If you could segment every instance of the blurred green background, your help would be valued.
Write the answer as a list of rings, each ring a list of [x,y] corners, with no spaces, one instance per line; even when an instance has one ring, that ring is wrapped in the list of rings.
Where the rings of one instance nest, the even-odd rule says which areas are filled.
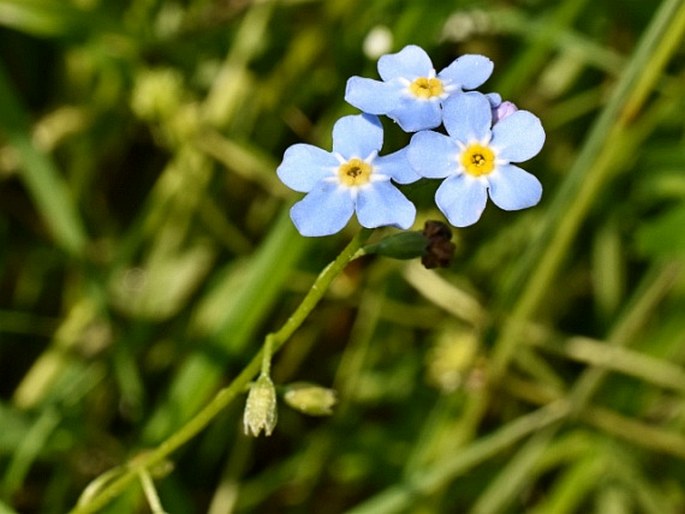
[[[369,257],[354,262],[332,285],[322,303],[273,361],[276,385],[308,380],[337,390],[339,403],[332,417],[309,418],[281,404],[277,428],[270,438],[248,439],[242,432],[243,396],[231,404],[205,431],[171,456],[174,466],[154,474],[162,504],[168,513],[574,513],[682,513],[685,509],[685,282],[680,272],[685,254],[685,1],[627,0],[393,1],[385,0],[0,0],[0,514],[69,512],[88,483],[174,433],[254,356],[265,334],[281,327],[322,269],[359,229],[354,223],[334,238],[304,239],[296,233],[286,213],[298,196],[279,184],[274,170],[288,145],[303,141],[328,147],[333,121],[355,110],[343,102],[345,82],[351,74],[376,78],[376,58],[411,43],[425,47],[438,70],[463,53],[483,53],[495,61],[495,72],[481,91],[495,91],[541,117],[548,136],[542,154],[523,166],[538,176],[546,189],[540,206],[507,214],[490,205],[478,225],[454,232],[458,252],[450,269],[429,272],[416,263]],[[420,208],[416,229],[427,219],[443,219],[431,204],[434,185],[421,183],[402,189]],[[151,512],[139,485],[134,483],[101,512]],[[387,152],[405,145],[409,138],[385,119]]]

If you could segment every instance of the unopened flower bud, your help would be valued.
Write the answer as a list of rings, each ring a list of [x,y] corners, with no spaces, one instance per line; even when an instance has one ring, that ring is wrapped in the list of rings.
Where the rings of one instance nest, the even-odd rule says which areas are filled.
[[[425,253],[427,243],[427,239],[421,232],[415,231],[406,231],[393,234],[386,237],[377,242],[366,245],[363,249],[366,254],[375,254],[396,259],[405,260],[420,257]]]
[[[315,384],[302,382],[289,385],[283,397],[286,403],[291,407],[305,414],[312,416],[323,416],[332,414],[332,409],[337,401],[336,393],[334,390],[322,387]]]
[[[493,109],[493,118],[492,122],[494,124],[500,121],[518,110],[517,106],[513,103],[509,101],[503,101],[500,105]]]
[[[378,241],[364,246],[363,250],[365,254],[375,254],[402,260],[420,257],[423,264],[427,269],[449,266],[455,250],[455,245],[450,242],[452,235],[451,229],[443,222],[431,220],[425,222],[423,231],[410,231],[393,234]]]
[[[428,269],[439,267],[449,267],[455,251],[455,245],[450,241],[452,237],[451,229],[444,223],[439,221],[429,220],[425,222],[422,234],[427,240],[426,248],[421,260],[423,265]]]
[[[275,387],[269,376],[265,374],[261,374],[257,380],[251,386],[248,395],[244,415],[244,427],[246,435],[258,436],[263,429],[266,436],[270,436],[277,422],[277,403]]]

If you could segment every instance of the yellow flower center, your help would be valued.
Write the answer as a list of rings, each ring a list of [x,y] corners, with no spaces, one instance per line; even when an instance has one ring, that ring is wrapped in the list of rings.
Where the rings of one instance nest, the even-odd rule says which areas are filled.
[[[360,186],[369,182],[371,177],[372,169],[371,165],[357,158],[353,158],[339,166],[338,171],[339,178],[341,183],[347,186]]]
[[[493,151],[488,147],[476,143],[470,145],[462,152],[460,160],[466,172],[471,175],[476,177],[489,174],[495,169],[495,156]]]
[[[442,81],[436,78],[430,78],[423,77],[415,79],[410,85],[408,90],[417,97],[427,99],[442,95],[444,91]]]

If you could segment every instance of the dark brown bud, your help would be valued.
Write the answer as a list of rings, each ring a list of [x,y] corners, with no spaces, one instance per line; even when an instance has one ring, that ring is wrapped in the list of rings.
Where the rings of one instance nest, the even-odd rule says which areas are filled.
[[[421,259],[422,264],[428,269],[440,267],[449,267],[456,248],[454,244],[450,241],[452,237],[452,232],[448,225],[442,222],[433,220],[429,220],[425,222],[423,233],[427,241],[426,249]]]

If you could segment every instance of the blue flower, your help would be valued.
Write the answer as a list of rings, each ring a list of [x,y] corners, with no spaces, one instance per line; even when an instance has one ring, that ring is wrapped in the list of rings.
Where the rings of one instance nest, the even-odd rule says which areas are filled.
[[[299,232],[305,236],[323,236],[333,234],[341,230],[355,211],[360,225],[369,228],[391,225],[405,230],[414,223],[416,210],[413,204],[391,183],[391,179],[402,184],[414,182],[420,178],[413,170],[406,159],[406,148],[385,156],[377,156],[383,144],[383,130],[377,116],[364,114],[343,117],[336,122],[333,129],[333,151],[329,152],[308,144],[295,144],[287,149],[282,162],[277,169],[277,173],[282,182],[295,191],[309,193],[291,208],[291,218]]]
[[[536,177],[512,164],[530,159],[540,151],[544,143],[545,134],[539,119],[528,111],[520,110],[509,113],[492,126],[492,106],[487,96],[474,92],[470,92],[450,98],[445,104],[443,123],[449,136],[433,131],[422,131],[413,136],[407,151],[410,164],[421,176],[429,178],[445,178],[436,193],[436,204],[454,226],[461,227],[470,225],[478,221],[486,205],[488,194],[495,204],[505,210],[517,210],[533,206],[539,202],[543,188]]]
[[[486,81],[492,73],[493,64],[488,58],[478,55],[465,55],[458,58],[437,74],[429,57],[424,50],[417,46],[409,45],[397,53],[382,56],[378,62],[378,71],[383,81],[354,76],[348,80],[344,100],[368,114],[386,115],[395,121],[407,132],[411,132],[438,127],[442,120],[441,108],[445,100],[466,90],[475,89]]]

